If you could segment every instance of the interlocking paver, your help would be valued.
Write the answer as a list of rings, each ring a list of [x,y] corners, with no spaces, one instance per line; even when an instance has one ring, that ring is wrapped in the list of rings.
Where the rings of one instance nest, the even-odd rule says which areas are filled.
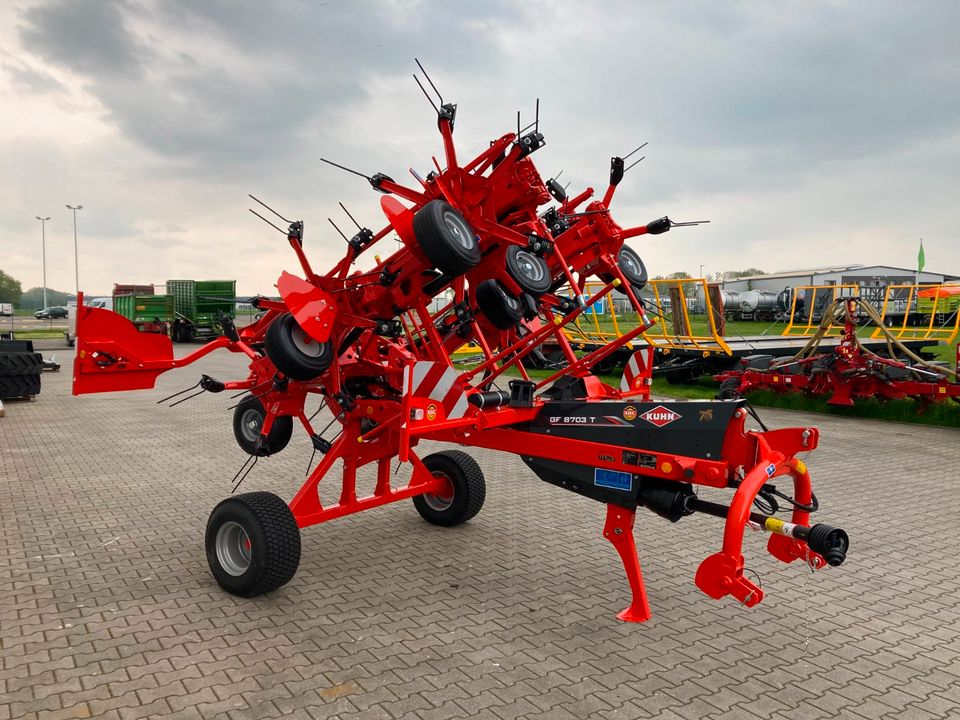
[[[472,450],[488,477],[487,507],[472,523],[448,530],[425,525],[406,502],[305,530],[301,568],[292,583],[268,597],[246,600],[223,594],[209,575],[202,548],[205,518],[244,458],[232,440],[227,395],[202,397],[171,410],[153,402],[189,383],[190,374],[161,378],[156,391],[71,398],[67,362],[61,374],[45,375],[43,393],[34,403],[11,403],[0,423],[0,720],[28,718],[384,718],[658,718],[667,719],[960,718],[960,557],[954,535],[944,528],[944,508],[960,506],[960,432],[763,410],[770,425],[817,424],[822,430],[821,448],[808,459],[827,522],[834,520],[851,531],[853,546],[848,565],[813,575],[801,567],[781,566],[763,552],[762,538],[746,538],[747,564],[763,578],[767,599],[753,610],[703,597],[691,583],[699,561],[720,545],[721,524],[698,516],[670,526],[652,516],[639,515],[636,534],[655,619],[644,625],[623,625],[612,617],[628,598],[617,555],[599,538],[603,507],[541,483],[513,456]],[[296,438],[285,452],[261,461],[244,486],[290,496],[306,465],[310,446]],[[214,356],[197,365],[197,371],[227,377],[243,367],[235,358]]]

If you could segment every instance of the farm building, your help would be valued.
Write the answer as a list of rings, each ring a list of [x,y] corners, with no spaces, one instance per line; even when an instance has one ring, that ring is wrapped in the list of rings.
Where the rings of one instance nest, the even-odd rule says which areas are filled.
[[[788,271],[761,275],[747,276],[722,282],[721,286],[724,291],[741,292],[749,290],[765,290],[778,292],[789,286],[794,287],[812,285],[830,285],[849,284],[865,286],[885,286],[893,284],[928,283],[942,283],[960,280],[958,275],[925,271],[918,273],[912,269],[888,266],[877,266],[851,265]]]

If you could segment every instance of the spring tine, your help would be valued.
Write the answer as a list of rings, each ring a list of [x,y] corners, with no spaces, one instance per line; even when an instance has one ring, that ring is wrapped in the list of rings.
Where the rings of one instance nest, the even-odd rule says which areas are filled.
[[[241,484],[246,478],[255,466],[259,459],[259,455],[250,456],[254,459],[243,475],[235,485],[231,491],[231,494],[235,493]],[[243,465],[246,466],[246,463]]]
[[[207,391],[205,389],[201,389],[199,392],[195,393],[173,403],[169,407],[171,408],[175,406],[185,402],[198,396],[202,394]]]
[[[200,386],[200,382],[199,382],[192,386],[173,394],[156,402],[156,404],[162,404],[169,400],[184,394]]]

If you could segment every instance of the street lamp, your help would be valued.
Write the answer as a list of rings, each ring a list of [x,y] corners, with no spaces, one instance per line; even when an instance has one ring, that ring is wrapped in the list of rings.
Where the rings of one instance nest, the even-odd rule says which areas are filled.
[[[66,208],[72,210],[73,214],[74,235],[75,249],[75,290],[76,294],[75,297],[79,297],[78,255],[77,232],[77,211],[82,209],[83,205],[72,206],[67,203]]]
[[[699,267],[699,273],[698,277],[702,278],[703,276],[703,267],[705,267],[705,264],[700,264]]]
[[[35,216],[41,223],[42,239],[42,261],[43,283],[43,306],[44,308],[48,307],[47,300],[47,287],[46,278],[45,255],[45,222],[51,219],[49,216],[45,217]]]

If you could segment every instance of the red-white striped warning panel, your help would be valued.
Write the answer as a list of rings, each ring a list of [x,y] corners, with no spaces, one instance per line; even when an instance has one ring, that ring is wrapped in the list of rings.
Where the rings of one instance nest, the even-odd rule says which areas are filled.
[[[451,367],[443,363],[428,361],[419,361],[404,367],[404,390],[416,398],[432,400],[442,407],[445,418],[449,420],[463,417],[468,409],[467,394],[462,383],[457,381],[458,373]],[[433,420],[428,414],[426,419]]]
[[[647,388],[652,384],[650,356],[652,348],[641,348],[632,354],[625,366],[620,385],[621,392],[630,392]]]

